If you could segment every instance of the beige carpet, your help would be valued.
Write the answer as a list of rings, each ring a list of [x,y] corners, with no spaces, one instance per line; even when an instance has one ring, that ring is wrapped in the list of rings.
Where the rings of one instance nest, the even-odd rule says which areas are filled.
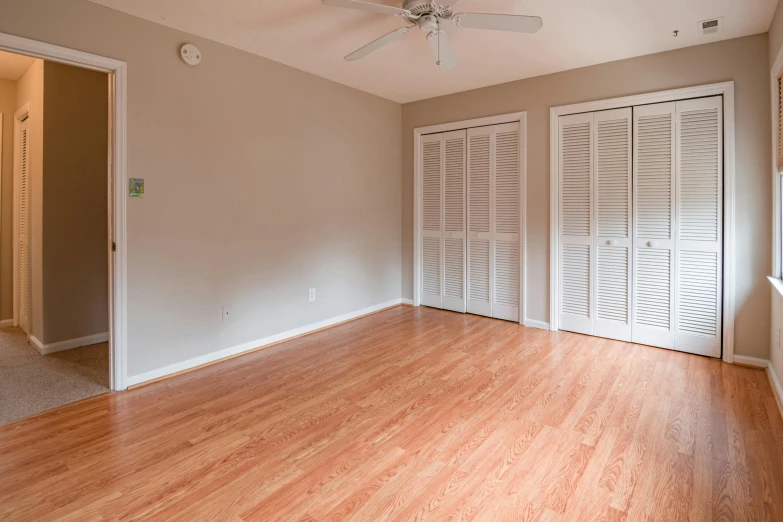
[[[108,342],[43,356],[31,345],[26,343],[25,336],[18,328],[2,328],[0,332],[0,425],[76,401],[109,391],[109,355]]]

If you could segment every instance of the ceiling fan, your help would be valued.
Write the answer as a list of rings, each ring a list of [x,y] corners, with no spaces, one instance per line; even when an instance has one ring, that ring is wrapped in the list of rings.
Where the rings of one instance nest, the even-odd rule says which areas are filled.
[[[403,37],[415,27],[419,27],[426,35],[438,64],[443,71],[449,71],[457,68],[458,60],[446,34],[440,25],[450,21],[454,26],[464,28],[497,30],[524,33],[535,33],[544,25],[541,17],[500,14],[476,13],[454,13],[454,6],[458,0],[447,1],[446,5],[437,4],[434,0],[405,0],[402,8],[355,0],[322,0],[323,4],[396,16],[404,18],[410,25],[395,30],[346,56],[346,61],[355,61],[386,45]]]

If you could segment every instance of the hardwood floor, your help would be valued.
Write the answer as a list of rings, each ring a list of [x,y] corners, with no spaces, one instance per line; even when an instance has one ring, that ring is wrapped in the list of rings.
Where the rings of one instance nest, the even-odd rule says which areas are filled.
[[[577,335],[529,329],[510,323],[423,308],[400,307],[215,366],[121,394],[106,395],[0,428],[0,520],[201,520],[256,521],[401,520],[572,521],[783,520],[783,423],[764,372],[691,355]]]

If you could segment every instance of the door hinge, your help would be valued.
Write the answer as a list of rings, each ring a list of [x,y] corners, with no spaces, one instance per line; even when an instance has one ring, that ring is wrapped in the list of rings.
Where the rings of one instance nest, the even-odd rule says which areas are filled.
[[[116,242],[112,242],[112,252],[116,252]]]

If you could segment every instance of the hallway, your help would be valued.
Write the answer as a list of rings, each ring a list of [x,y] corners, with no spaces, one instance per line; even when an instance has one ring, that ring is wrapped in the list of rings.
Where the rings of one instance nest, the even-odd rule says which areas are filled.
[[[108,343],[102,343],[43,356],[38,353],[34,347],[26,342],[23,332],[17,328],[1,328],[0,333],[0,425],[109,391],[109,354]]]

